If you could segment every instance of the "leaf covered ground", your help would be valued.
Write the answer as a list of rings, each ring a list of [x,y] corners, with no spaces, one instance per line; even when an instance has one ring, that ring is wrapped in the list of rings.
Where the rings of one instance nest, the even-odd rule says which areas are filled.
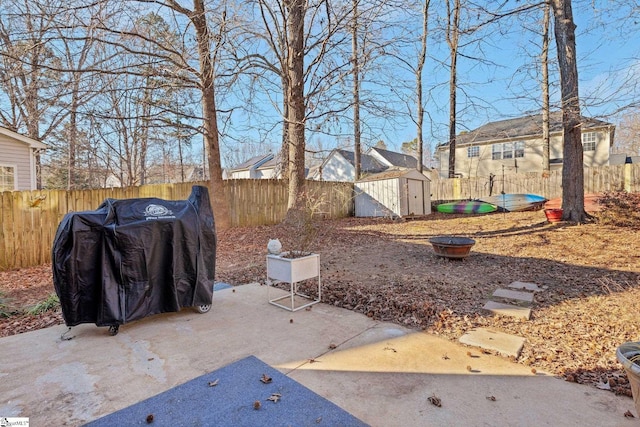
[[[525,347],[517,362],[552,373],[569,381],[594,385],[621,394],[631,395],[627,379],[615,356],[617,346],[626,341],[640,341],[638,318],[640,309],[640,227],[607,225],[600,221],[580,225],[546,222],[543,211],[516,213],[499,213],[475,216],[434,214],[421,219],[393,221],[386,219],[347,219],[322,222],[323,236],[314,249],[321,254],[322,302],[360,312],[372,318],[396,323],[454,340],[473,327],[492,328],[525,337]],[[280,224],[272,226],[237,228],[218,233],[216,280],[238,285],[254,282],[265,283],[265,264],[266,244],[270,238],[280,238],[284,250],[293,246],[296,233],[287,226]],[[61,313],[49,311],[34,316],[23,314],[24,310],[46,299],[54,291],[51,279],[51,265],[0,273],[0,311],[10,315],[0,319],[0,337],[62,323]],[[495,290],[516,281],[535,283],[546,290],[536,294],[531,321],[493,315],[481,308]],[[446,260],[435,255],[427,239],[441,235],[467,236],[476,241],[470,256],[462,260]]]

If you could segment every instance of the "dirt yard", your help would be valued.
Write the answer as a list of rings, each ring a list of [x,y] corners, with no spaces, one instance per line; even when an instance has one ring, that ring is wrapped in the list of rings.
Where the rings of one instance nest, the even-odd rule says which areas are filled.
[[[323,302],[361,312],[372,318],[393,322],[455,340],[472,327],[487,327],[526,337],[525,347],[517,362],[558,375],[569,381],[589,384],[621,394],[631,395],[627,380],[615,356],[617,345],[629,341],[639,341],[638,316],[640,310],[640,228],[624,228],[593,223],[579,225],[547,223],[543,211],[520,213],[500,213],[476,216],[434,214],[424,219],[397,221],[377,219],[349,219],[323,222],[324,236],[315,249],[321,254]],[[266,244],[270,238],[280,238],[284,250],[291,246],[294,232],[283,225],[240,228],[218,233],[216,279],[235,285],[265,281]],[[0,273],[0,291],[5,302],[5,312],[18,311],[45,299],[52,293],[51,265]],[[536,294],[531,321],[492,315],[481,308],[496,288],[505,286],[515,281],[532,282],[546,290]],[[470,256],[462,260],[449,260],[436,257],[427,239],[441,235],[471,236],[476,242]],[[17,314],[0,320],[0,337],[63,322],[59,313],[47,312],[36,316]]]

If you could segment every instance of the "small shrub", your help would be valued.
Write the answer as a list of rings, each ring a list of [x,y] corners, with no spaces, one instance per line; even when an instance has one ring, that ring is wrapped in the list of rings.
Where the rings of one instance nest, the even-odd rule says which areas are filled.
[[[621,227],[640,228],[640,193],[628,193],[624,191],[605,192],[598,200],[598,203],[604,207],[597,216],[601,223]]]
[[[60,303],[58,298],[56,294],[50,294],[46,300],[42,301],[37,304],[32,308],[27,311],[27,314],[32,315],[38,315],[45,312],[50,311],[56,311],[60,307]]]
[[[8,305],[8,300],[5,296],[5,295],[0,292],[0,318],[10,317],[12,313],[12,312]]]

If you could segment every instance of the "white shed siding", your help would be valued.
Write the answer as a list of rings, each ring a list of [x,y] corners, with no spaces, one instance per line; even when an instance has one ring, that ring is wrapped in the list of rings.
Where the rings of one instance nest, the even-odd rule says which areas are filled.
[[[16,186],[15,190],[30,190],[35,189],[36,185],[35,180],[35,173],[32,174],[32,161],[31,148],[25,143],[12,140],[0,134],[0,165],[5,166],[14,167],[16,176]],[[35,171],[35,164],[33,168]]]
[[[369,197],[360,196],[360,212],[358,212],[358,203],[356,203],[356,216],[402,216],[401,207],[401,202],[399,192],[399,183],[398,179],[390,179],[388,180],[367,181],[357,183],[356,187]]]
[[[380,179],[375,179],[375,176],[355,183],[356,190],[355,211],[357,217],[404,216],[411,214],[422,215],[431,214],[430,197],[430,182],[426,177],[415,170],[397,171],[395,176],[385,176],[385,172],[380,174]]]

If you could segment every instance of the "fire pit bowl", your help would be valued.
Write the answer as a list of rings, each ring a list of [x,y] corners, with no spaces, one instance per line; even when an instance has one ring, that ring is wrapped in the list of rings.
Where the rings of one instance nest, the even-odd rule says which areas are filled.
[[[455,259],[461,259],[466,257],[469,255],[471,248],[475,243],[473,239],[464,237],[448,236],[439,236],[428,239],[432,245],[435,253],[438,256]]]

